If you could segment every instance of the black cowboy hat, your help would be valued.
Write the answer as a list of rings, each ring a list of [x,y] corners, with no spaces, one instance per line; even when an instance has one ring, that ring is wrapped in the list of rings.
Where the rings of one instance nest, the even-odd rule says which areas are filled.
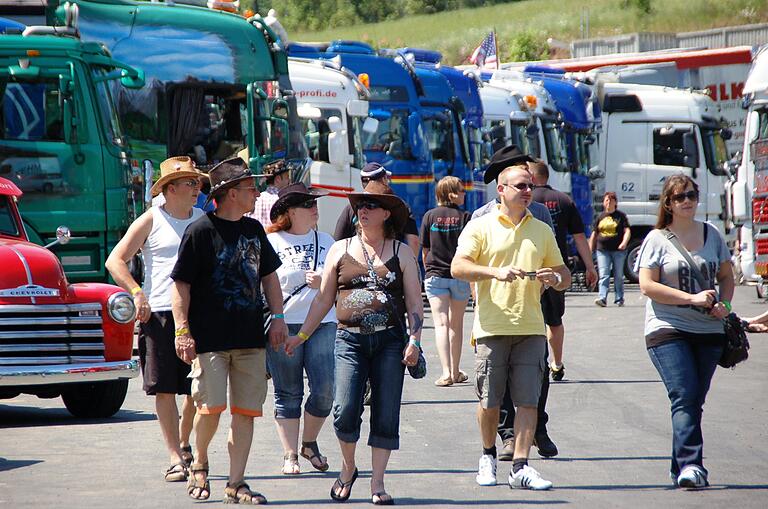
[[[508,167],[528,162],[534,162],[534,159],[530,156],[521,152],[516,145],[509,145],[498,150],[494,153],[486,170],[483,178],[486,185],[497,179],[499,173]]]
[[[204,206],[207,206],[216,196],[221,194],[228,189],[236,185],[241,181],[266,176],[262,174],[252,174],[244,160],[238,157],[220,162],[207,173],[211,184],[210,192]]]
[[[402,199],[395,195],[393,190],[388,186],[379,180],[372,180],[366,186],[363,192],[359,193],[352,193],[348,194],[348,199],[353,210],[356,212],[358,203],[366,201],[374,201],[381,204],[384,209],[390,211],[390,219],[396,232],[401,233],[404,229],[409,216],[409,211],[407,205]]]
[[[326,196],[328,191],[310,187],[308,189],[304,183],[294,183],[280,190],[278,194],[278,200],[275,202],[270,211],[270,221],[275,222],[278,216],[284,213],[291,207],[298,205],[307,201],[315,200],[320,197]]]

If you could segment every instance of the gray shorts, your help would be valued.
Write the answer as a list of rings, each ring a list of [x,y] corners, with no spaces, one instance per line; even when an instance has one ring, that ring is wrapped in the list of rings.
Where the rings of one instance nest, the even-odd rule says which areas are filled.
[[[545,335],[510,335],[485,337],[476,340],[476,392],[483,408],[495,408],[501,406],[505,391],[509,388],[511,399],[517,406],[530,407],[537,407],[543,378],[546,374],[546,361],[547,341]]]

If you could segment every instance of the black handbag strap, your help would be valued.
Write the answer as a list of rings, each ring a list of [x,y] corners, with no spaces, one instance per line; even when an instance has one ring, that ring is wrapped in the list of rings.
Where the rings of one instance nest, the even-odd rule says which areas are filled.
[[[665,229],[666,233],[666,237],[669,241],[678,251],[686,261],[690,267],[692,274],[698,283],[702,291],[709,289],[706,284],[705,280],[698,266],[695,262],[687,249],[682,244],[673,232],[668,229]],[[706,241],[706,225],[705,223],[705,243]]]

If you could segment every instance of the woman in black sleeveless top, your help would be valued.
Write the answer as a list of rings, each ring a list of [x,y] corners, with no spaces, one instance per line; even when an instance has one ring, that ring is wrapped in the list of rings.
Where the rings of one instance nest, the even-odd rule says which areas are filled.
[[[358,474],[355,461],[356,444],[359,439],[365,384],[370,379],[371,391],[371,411],[369,445],[372,449],[371,502],[378,505],[391,505],[394,499],[384,489],[384,474],[391,451],[399,448],[399,416],[405,366],[414,366],[418,359],[423,316],[419,271],[412,249],[395,239],[404,226],[408,214],[406,204],[386,186],[349,195],[350,204],[358,215],[358,236],[335,242],[328,253],[320,290],[313,302],[301,331],[286,341],[286,351],[290,353],[295,346],[311,335],[321,319],[335,302],[338,322],[335,350],[335,381],[334,426],[343,457],[343,463],[339,477],[331,489],[331,497],[338,502],[347,500]],[[406,316],[410,335],[405,333]]]

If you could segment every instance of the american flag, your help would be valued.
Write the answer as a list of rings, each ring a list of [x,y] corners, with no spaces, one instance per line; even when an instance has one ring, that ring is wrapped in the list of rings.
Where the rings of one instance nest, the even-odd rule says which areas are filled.
[[[491,32],[474,51],[469,61],[479,67],[496,69],[498,68],[497,49],[495,34],[495,32]]]

